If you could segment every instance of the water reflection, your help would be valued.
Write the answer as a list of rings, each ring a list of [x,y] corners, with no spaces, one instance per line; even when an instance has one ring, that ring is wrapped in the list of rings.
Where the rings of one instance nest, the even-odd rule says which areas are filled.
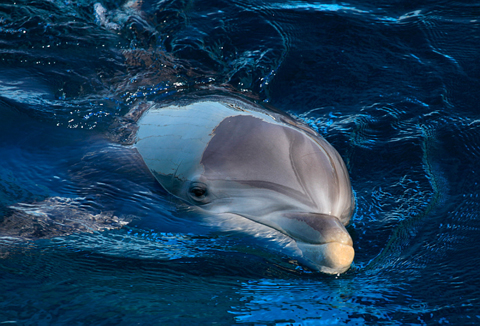
[[[33,324],[124,324],[144,323],[295,324],[474,324],[479,320],[478,255],[475,244],[480,230],[478,164],[480,152],[478,129],[478,42],[480,26],[474,6],[466,2],[409,4],[379,1],[374,7],[354,2],[340,4],[257,1],[146,1],[118,3],[85,0],[38,2],[19,0],[14,4],[0,4],[1,53],[0,62],[0,223],[17,211],[19,217],[51,215],[57,208],[67,217],[108,215],[133,220],[121,229],[21,242],[10,234],[0,238],[0,321]],[[211,84],[255,95],[304,120],[324,135],[341,153],[350,171],[358,205],[350,230],[356,246],[355,266],[338,279],[315,274],[270,250],[263,250],[235,232],[214,232],[186,216],[136,161],[133,151],[108,137],[111,126],[141,100],[157,100]]]

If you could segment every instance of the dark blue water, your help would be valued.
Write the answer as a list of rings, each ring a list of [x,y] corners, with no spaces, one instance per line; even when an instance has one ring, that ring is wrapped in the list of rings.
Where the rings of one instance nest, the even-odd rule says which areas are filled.
[[[198,324],[299,325],[435,325],[439,324],[472,325],[480,323],[480,252],[480,197],[480,5],[470,1],[366,1],[340,2],[231,0],[227,1],[115,1],[63,0],[41,1],[14,0],[0,3],[0,324],[39,325],[194,325]],[[354,265],[347,273],[334,277],[311,272],[268,249],[268,241],[260,243],[235,232],[216,232],[183,212],[152,178],[129,144],[130,126],[123,116],[141,100],[160,101],[204,87],[220,87],[269,103],[309,123],[337,148],[348,166],[358,206],[349,230],[353,237],[356,254]]]

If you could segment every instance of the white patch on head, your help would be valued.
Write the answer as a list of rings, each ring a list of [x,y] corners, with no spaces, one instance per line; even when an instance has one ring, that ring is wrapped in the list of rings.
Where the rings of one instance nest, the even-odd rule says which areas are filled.
[[[239,111],[223,103],[207,101],[195,103],[185,106],[154,107],[144,114],[138,123],[139,127],[137,136],[136,147],[151,171],[163,175],[172,175],[186,181],[192,174],[202,173],[200,162],[204,150],[213,136],[215,127],[227,117],[239,115],[256,115],[255,113]],[[266,116],[258,114],[263,120]]]

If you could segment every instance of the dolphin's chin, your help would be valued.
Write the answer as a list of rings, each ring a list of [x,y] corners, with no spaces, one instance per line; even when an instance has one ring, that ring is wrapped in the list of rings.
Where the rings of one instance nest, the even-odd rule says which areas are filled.
[[[279,246],[268,246],[273,250],[288,255],[310,269],[329,274],[341,274],[349,269],[354,259],[354,252],[352,239],[341,223],[336,217],[319,214],[295,214],[300,218],[287,217],[283,214],[275,214],[263,219],[230,212],[211,214],[211,212],[200,211],[206,219],[207,225],[215,225],[224,230],[237,230],[275,243]]]
[[[348,270],[353,262],[355,252],[352,246],[348,244],[344,244],[337,242],[332,242],[321,244],[314,244],[297,241],[297,245],[302,253],[302,260],[301,262],[309,267],[328,274],[339,274]]]

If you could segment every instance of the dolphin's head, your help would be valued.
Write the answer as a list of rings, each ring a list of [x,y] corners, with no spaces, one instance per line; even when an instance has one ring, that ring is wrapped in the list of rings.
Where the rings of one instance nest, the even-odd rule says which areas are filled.
[[[333,215],[319,212],[320,210],[299,201],[295,194],[289,194],[290,189],[286,189],[283,185],[273,184],[265,184],[260,180],[244,183],[237,180],[221,180],[200,176],[186,183],[182,197],[198,210],[211,216],[220,216],[227,215],[249,220],[259,224],[258,231],[259,236],[264,236],[265,226],[291,239],[296,250],[295,258],[303,264],[311,268],[325,273],[334,274],[342,273],[349,269],[354,257],[353,241],[340,218]],[[272,237],[271,233],[267,236]]]
[[[201,104],[210,108],[210,112],[204,108],[202,113],[217,116],[204,123],[190,123],[187,119],[196,115],[195,107],[180,114],[189,128],[182,130],[152,131],[162,125],[145,119],[140,125],[137,147],[151,171],[166,190],[212,216],[229,215],[259,223],[292,239],[298,250],[300,262],[314,269],[327,273],[335,274],[344,272],[350,267],[354,256],[352,239],[345,228],[354,210],[354,202],[347,170],[340,156],[332,146],[316,134],[259,114],[237,114],[225,104],[207,102]],[[160,111],[165,122],[182,111]],[[151,138],[152,134],[162,135],[164,143],[157,137]],[[183,145],[182,151],[171,149]],[[212,107],[219,109],[222,114],[218,114]],[[179,157],[167,157],[173,153]],[[165,143],[166,137],[173,140]],[[159,159],[166,162],[159,164]]]

